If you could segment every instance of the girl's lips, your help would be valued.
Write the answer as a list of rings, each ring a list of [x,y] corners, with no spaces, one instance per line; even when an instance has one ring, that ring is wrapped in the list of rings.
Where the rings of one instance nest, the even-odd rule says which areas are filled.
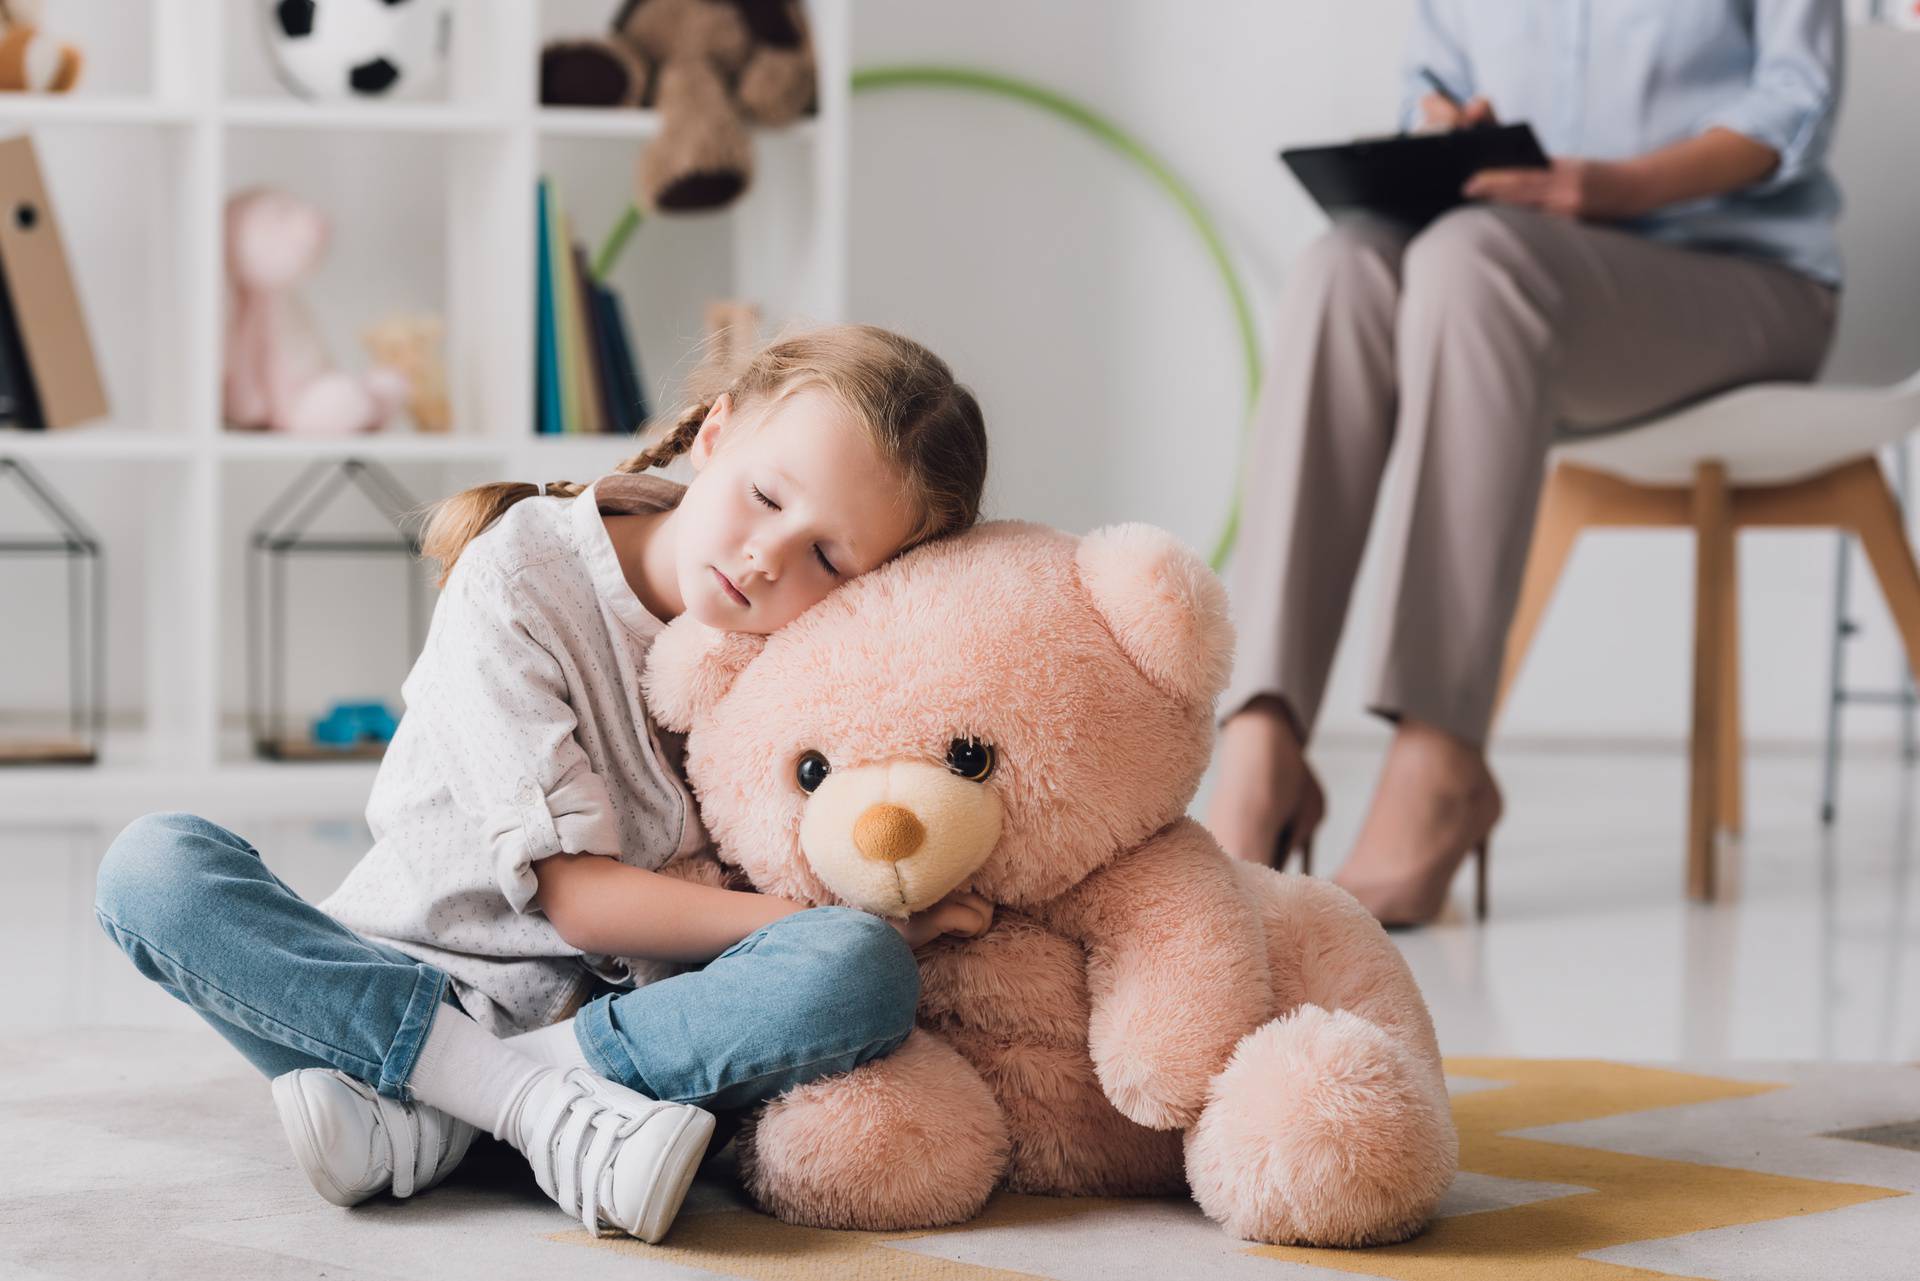
[[[717,567],[712,567],[713,571],[727,593],[739,604],[743,606],[749,606],[750,602]]]

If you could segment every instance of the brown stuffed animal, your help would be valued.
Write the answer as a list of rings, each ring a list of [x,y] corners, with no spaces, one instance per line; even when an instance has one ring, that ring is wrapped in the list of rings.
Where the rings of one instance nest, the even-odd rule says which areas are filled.
[[[543,47],[540,74],[540,100],[543,105],[562,107],[637,107],[646,99],[650,86],[651,68],[626,42],[615,37],[553,40]]]
[[[745,124],[784,125],[813,108],[815,97],[814,59],[805,23],[797,0],[627,0],[614,22],[615,33],[657,70],[651,102],[662,116],[662,131],[641,154],[637,191],[644,206],[662,213],[720,208],[736,199],[751,183],[752,152]]]
[[[396,314],[362,331],[361,341],[376,365],[396,370],[405,377],[409,388],[406,408],[420,432],[441,434],[450,430],[452,415],[445,369],[440,349],[444,326],[439,317],[431,314]]]
[[[0,91],[65,93],[77,85],[84,63],[81,51],[73,45],[57,41],[43,32],[40,26],[42,7],[40,0],[0,0]]]

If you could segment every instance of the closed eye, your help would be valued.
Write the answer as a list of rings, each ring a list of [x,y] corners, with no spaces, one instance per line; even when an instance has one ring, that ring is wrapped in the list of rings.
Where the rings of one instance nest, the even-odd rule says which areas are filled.
[[[839,572],[836,568],[827,558],[819,546],[815,544],[813,550],[820,564],[826,569],[828,573],[837,577],[839,576]]]
[[[750,486],[753,495],[757,501],[769,508],[778,511],[780,507],[764,494],[757,486]]]

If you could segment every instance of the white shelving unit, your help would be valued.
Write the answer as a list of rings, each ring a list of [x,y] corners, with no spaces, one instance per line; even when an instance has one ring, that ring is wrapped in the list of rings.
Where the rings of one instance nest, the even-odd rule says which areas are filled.
[[[373,775],[371,764],[271,764],[251,759],[240,731],[246,655],[240,601],[245,533],[273,492],[315,458],[364,457],[393,469],[424,499],[487,479],[590,479],[636,448],[630,437],[538,437],[532,429],[536,178],[554,177],[590,249],[625,205],[639,152],[660,127],[652,112],[540,108],[535,98],[542,40],[603,29],[614,0],[498,0],[456,7],[452,59],[443,101],[309,103],[286,94],[273,78],[260,36],[263,0],[91,0],[61,14],[69,30],[91,18],[89,77],[73,96],[0,95],[0,134],[34,134],[113,405],[110,420],[61,432],[0,432],[0,453],[22,458],[81,496],[75,506],[103,534],[109,566],[109,706],[113,728],[97,766],[0,768],[0,802],[13,814],[90,812],[110,818],[154,808],[251,805],[283,811],[358,809]],[[327,263],[305,295],[338,362],[364,369],[357,331],[390,310],[434,310],[446,318],[453,432],[316,439],[224,431],[219,414],[224,300],[222,210],[229,194],[260,182],[283,184],[329,209],[335,232]],[[771,325],[840,319],[844,310],[851,0],[810,0],[821,87],[819,116],[790,129],[757,133],[755,184],[730,212],[697,218],[648,220],[615,273],[653,406],[673,405],[701,332],[705,299],[755,300]],[[365,625],[404,628],[369,605]],[[0,707],[19,692],[0,685]]]

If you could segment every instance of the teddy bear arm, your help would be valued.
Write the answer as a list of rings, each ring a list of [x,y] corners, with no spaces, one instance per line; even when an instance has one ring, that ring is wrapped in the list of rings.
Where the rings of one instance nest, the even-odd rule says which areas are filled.
[[[1434,1089],[1444,1098],[1444,1081],[1437,1038],[1427,1006],[1404,957],[1369,912],[1350,895],[1326,880],[1281,874],[1270,868],[1236,863],[1234,872],[1262,915],[1269,941],[1270,964],[1276,991],[1276,1016],[1307,1007],[1349,1012],[1377,1026],[1424,1068]]]
[[[717,858],[711,850],[703,849],[675,859],[658,869],[660,874],[711,888],[722,889],[735,888],[729,871]]]
[[[1157,1130],[1190,1124],[1205,1103],[1209,1079],[1225,1063],[1238,1040],[1269,1017],[1272,995],[1261,921],[1216,843],[1198,824],[1184,818],[1094,874],[1051,906],[1049,924],[1085,948],[1090,1006],[1089,1049],[1103,1089],[1115,1107],[1134,1122]]]

